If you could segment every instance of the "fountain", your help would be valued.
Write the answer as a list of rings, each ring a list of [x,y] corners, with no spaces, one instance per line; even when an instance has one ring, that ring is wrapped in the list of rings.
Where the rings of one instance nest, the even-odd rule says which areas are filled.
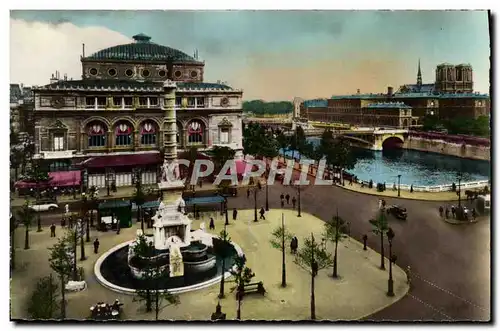
[[[210,286],[220,281],[220,277],[230,277],[229,269],[233,267],[235,254],[242,255],[241,248],[233,242],[225,243],[211,234],[206,232],[204,224],[200,224],[200,229],[195,230],[191,228],[192,222],[185,213],[185,203],[182,197],[184,184],[179,175],[179,166],[177,161],[175,111],[173,106],[175,98],[175,83],[167,81],[164,85],[165,95],[165,120],[167,127],[164,141],[165,155],[161,178],[158,185],[161,192],[161,201],[157,212],[153,218],[154,234],[144,234],[141,230],[137,231],[136,239],[116,246],[99,258],[94,267],[94,271],[99,282],[106,287],[119,292],[133,294],[138,289],[143,289],[147,287],[148,271],[154,268],[159,282],[159,288],[174,293],[180,293]],[[221,265],[228,266],[226,270],[222,270]]]

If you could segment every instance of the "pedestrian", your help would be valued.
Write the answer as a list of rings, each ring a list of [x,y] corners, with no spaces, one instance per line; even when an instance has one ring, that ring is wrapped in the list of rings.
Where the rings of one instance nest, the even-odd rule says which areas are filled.
[[[284,201],[286,200],[282,199],[281,200],[281,206],[283,209],[284,205]]]
[[[264,217],[265,211],[263,207],[261,207],[260,212],[260,219],[266,220],[265,219],[265,215]]]
[[[52,223],[52,225],[50,227],[51,235],[49,236],[53,237],[56,237],[55,231],[56,229],[56,227],[54,223]]]
[[[455,206],[452,206],[451,208],[451,212],[454,219],[455,217],[456,211]]]
[[[61,227],[63,227],[63,229],[66,225],[66,217],[62,217],[61,222]]]
[[[475,220],[477,215],[476,213],[476,209],[474,208],[473,207],[471,214],[472,212],[472,216],[473,220]]]
[[[211,216],[209,224],[209,229],[211,230],[215,230],[215,227],[214,220]]]
[[[251,189],[247,188],[247,200],[249,198],[250,194],[250,190]]]
[[[94,248],[94,253],[97,254],[98,254],[99,245],[100,245],[98,238],[96,238],[93,244]]]
[[[446,207],[445,212],[445,218],[448,219],[449,217],[450,211],[448,207]]]
[[[296,202],[297,201],[295,195],[292,199],[293,210],[294,208],[295,210]]]
[[[290,196],[287,192],[286,198],[285,196],[287,203],[288,205],[290,202]]]
[[[296,254],[297,250],[297,244],[296,237],[294,237],[291,239],[290,246],[291,252],[292,254]]]
[[[443,207],[441,206],[440,205],[439,210],[440,217],[443,217]]]
[[[236,220],[237,218],[237,211],[235,207],[233,210],[233,220]]]
[[[283,193],[281,193],[280,198],[280,200],[283,200],[285,197]]]

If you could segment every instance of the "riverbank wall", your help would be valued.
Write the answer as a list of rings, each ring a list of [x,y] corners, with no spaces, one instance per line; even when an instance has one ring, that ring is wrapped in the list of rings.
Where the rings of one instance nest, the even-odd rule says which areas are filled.
[[[490,146],[484,146],[452,143],[443,140],[429,139],[418,137],[410,136],[404,141],[403,148],[408,149],[436,153],[470,159],[490,161],[491,159],[491,155]]]

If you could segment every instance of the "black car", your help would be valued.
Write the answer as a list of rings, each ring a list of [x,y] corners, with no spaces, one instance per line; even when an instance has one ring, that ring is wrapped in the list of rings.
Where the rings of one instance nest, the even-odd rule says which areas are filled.
[[[391,214],[398,219],[402,220],[406,220],[407,218],[407,209],[397,205],[392,205],[386,209],[388,214]]]

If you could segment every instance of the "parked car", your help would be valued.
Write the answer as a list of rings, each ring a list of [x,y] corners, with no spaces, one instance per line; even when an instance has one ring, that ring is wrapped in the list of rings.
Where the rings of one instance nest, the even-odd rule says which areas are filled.
[[[54,211],[58,209],[60,207],[55,202],[47,200],[45,201],[44,200],[36,202],[36,204],[30,205],[29,208],[36,212],[50,211]]]
[[[407,209],[397,205],[392,205],[386,209],[388,214],[391,214],[398,219],[402,220],[406,220],[407,218]]]

